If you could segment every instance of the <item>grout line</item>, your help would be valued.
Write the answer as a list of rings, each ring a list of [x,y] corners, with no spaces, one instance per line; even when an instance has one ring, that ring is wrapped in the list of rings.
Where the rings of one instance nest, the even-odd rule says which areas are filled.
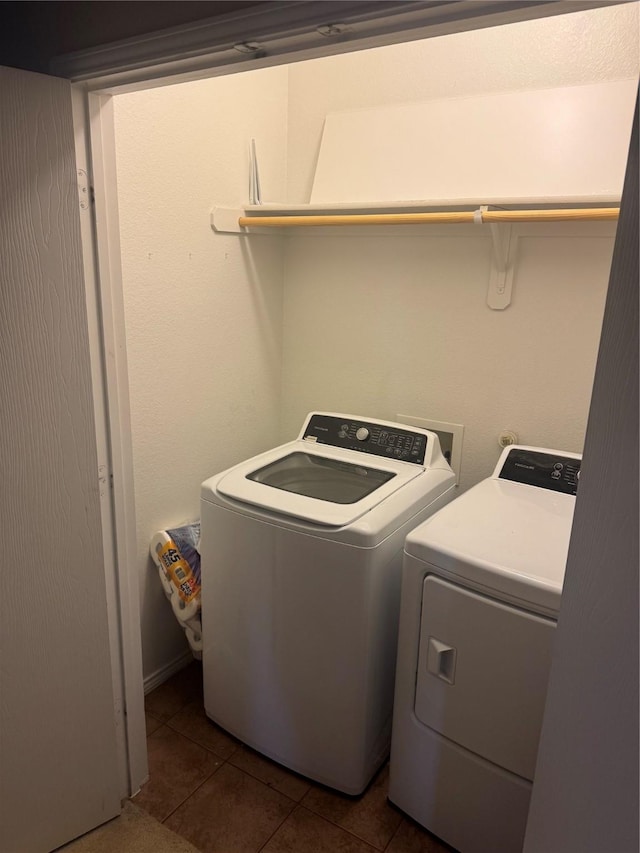
[[[226,758],[222,756],[213,749],[196,740],[191,736],[177,729],[170,725],[170,721],[167,721],[166,725],[175,733],[180,735],[201,748],[212,754],[222,762],[226,762],[240,749],[238,744],[231,754]]]
[[[301,804],[301,800],[296,800],[292,797],[286,794],[268,782],[249,771],[239,767],[228,760],[228,764],[243,773],[250,778],[261,783],[267,788],[288,799],[296,806]]]
[[[396,829],[393,833],[387,844],[384,848],[383,853],[386,853],[389,849],[392,843],[396,836],[399,832],[404,822],[404,818],[402,818]]]
[[[297,805],[301,805],[302,801],[313,787],[313,783],[307,780],[284,766],[257,752],[259,756],[287,774],[308,784],[308,788],[299,800],[297,800],[280,790],[270,783],[257,776],[252,772],[233,763],[231,760],[235,755],[241,751],[242,743],[239,747],[227,760],[229,764],[259,782],[260,782],[270,789],[281,795],[286,797]]]
[[[343,826],[326,817],[310,808],[301,805],[301,807],[324,822],[349,835],[360,843],[366,845],[371,851],[375,851],[375,853],[382,853],[381,848],[377,847],[370,842]]]
[[[194,788],[185,799],[180,802],[161,822],[163,824],[180,808],[208,781],[219,771],[226,762],[227,761],[221,761],[219,765]],[[177,831],[176,834],[181,835]]]
[[[150,716],[154,719],[160,722],[162,722],[162,720],[158,716],[156,712],[150,711],[145,708],[145,713]]]
[[[227,760],[228,765],[249,778],[260,783],[262,785],[269,790],[287,799],[292,803],[294,807],[293,811],[300,803],[289,796],[258,777],[247,771],[231,763],[231,761]]]
[[[292,800],[293,806],[291,810],[276,828],[273,832],[260,848],[259,847],[257,853],[264,850],[267,845],[268,845],[275,835],[289,819],[295,811],[300,805],[300,804]]]

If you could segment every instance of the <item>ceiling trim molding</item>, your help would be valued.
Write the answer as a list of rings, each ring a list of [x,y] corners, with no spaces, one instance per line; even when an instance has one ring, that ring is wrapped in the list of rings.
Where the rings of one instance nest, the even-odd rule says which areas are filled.
[[[242,9],[235,12],[58,57],[51,63],[51,73],[82,83],[87,90],[114,93],[243,71],[385,45],[612,5],[608,0],[403,0],[335,0],[320,2],[305,0],[280,0]]]

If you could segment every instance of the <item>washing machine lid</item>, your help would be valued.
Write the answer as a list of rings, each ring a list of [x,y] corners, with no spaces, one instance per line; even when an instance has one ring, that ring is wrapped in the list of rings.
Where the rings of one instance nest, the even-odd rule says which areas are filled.
[[[492,477],[476,485],[423,523],[407,537],[405,552],[464,582],[468,581],[490,591],[497,596],[548,612],[558,613],[575,504],[575,492],[580,456],[533,448],[513,447],[504,452]],[[551,478],[557,459],[564,459],[562,472],[571,469],[571,475]]]
[[[296,494],[338,504],[353,504],[368,496],[395,476],[394,472],[381,470],[352,462],[330,458],[322,455],[295,450],[287,455],[265,465],[247,475],[249,480]]]
[[[339,527],[348,525],[387,499],[409,482],[425,472],[425,467],[391,459],[382,459],[354,451],[320,445],[303,440],[296,440],[245,462],[228,471],[218,482],[216,488],[219,493],[234,500],[321,525]]]

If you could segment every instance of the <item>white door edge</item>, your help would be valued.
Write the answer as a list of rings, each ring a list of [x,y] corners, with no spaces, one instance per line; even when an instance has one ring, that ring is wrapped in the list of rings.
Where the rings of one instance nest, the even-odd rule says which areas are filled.
[[[72,94],[81,215],[82,240],[98,455],[108,613],[120,771],[121,797],[134,795],[148,776],[144,703],[138,581],[136,566],[135,510],[130,420],[129,393],[120,261],[119,227],[115,175],[115,155],[111,98],[103,95],[87,95],[80,86],[72,86]]]

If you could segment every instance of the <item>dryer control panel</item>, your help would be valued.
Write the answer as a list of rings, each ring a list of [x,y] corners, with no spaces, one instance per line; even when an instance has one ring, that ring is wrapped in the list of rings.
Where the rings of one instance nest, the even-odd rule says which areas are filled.
[[[530,449],[512,448],[509,452],[499,474],[499,478],[552,490],[572,495],[577,493],[580,473],[581,459],[568,456]]]
[[[305,428],[303,438],[322,444],[412,463],[423,465],[427,446],[427,436],[423,432],[406,429],[393,425],[378,423],[374,421],[353,420],[345,416],[337,416],[322,414],[312,414]]]

